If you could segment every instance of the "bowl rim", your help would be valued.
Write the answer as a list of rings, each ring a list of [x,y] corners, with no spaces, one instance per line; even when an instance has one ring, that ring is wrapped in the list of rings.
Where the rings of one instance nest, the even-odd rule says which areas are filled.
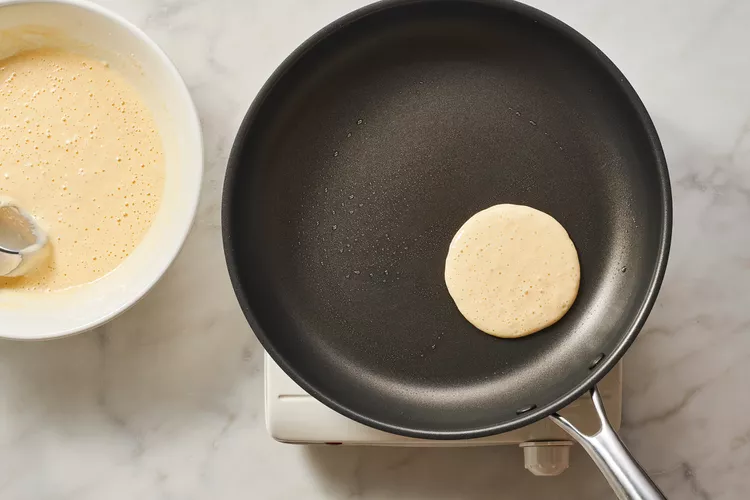
[[[184,212],[189,216],[180,222],[184,225],[179,232],[179,237],[171,241],[175,242],[164,250],[168,257],[167,263],[134,293],[120,301],[118,306],[112,308],[99,315],[94,319],[78,326],[56,331],[52,327],[49,332],[29,336],[17,335],[0,332],[0,339],[29,341],[44,340],[66,337],[94,329],[110,321],[126,311],[146,295],[163,276],[173,263],[182,249],[196,218],[204,172],[204,149],[202,131],[196,106],[184,80],[171,59],[149,36],[133,23],[113,11],[87,0],[0,0],[0,8],[24,4],[46,4],[67,5],[91,12],[123,27],[134,37],[145,44],[158,59],[163,68],[172,76],[175,83],[175,90],[180,93],[187,113],[190,117],[189,123],[183,125],[197,140],[195,146],[199,155],[200,167],[197,172],[196,187],[194,193],[183,193],[186,199]]]

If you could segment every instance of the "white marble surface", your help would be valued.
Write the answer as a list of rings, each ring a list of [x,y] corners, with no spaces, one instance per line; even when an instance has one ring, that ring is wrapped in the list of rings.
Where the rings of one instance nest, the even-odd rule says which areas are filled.
[[[219,213],[221,184],[228,153],[238,124],[261,83],[291,50],[320,27],[365,2],[361,0],[107,0],[102,2],[143,28],[171,55],[187,82],[202,118],[206,145],[206,180],[196,225],[178,261],[148,297],[127,313],[100,330],[64,340],[42,343],[0,342],[0,498],[9,500],[88,499],[372,499],[609,498],[612,493],[581,450],[573,452],[571,469],[559,478],[536,478],[523,471],[517,448],[444,450],[341,448],[308,448],[277,444],[266,435],[263,419],[262,351],[242,317],[229,284],[221,250]],[[745,499],[750,491],[750,306],[750,58],[750,2],[739,0],[533,0],[534,4],[567,22],[598,44],[624,71],[651,111],[667,152],[674,188],[675,225],[672,258],[659,301],[643,333],[625,359],[624,436],[635,454],[672,499]]]

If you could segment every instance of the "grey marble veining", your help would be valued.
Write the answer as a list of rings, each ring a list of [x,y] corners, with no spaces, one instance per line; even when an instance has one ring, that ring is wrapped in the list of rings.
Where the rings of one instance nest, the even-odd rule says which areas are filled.
[[[571,469],[558,478],[536,478],[524,471],[517,448],[434,449],[308,448],[277,444],[266,435],[263,419],[262,351],[243,318],[229,284],[221,250],[219,213],[222,177],[234,134],[255,93],[278,63],[303,40],[330,21],[366,2],[339,0],[108,0],[101,2],[140,26],[166,50],[185,78],[201,115],[206,145],[206,177],[197,221],[182,254],[163,280],[141,303],[105,327],[76,337],[45,343],[0,342],[0,498],[9,500],[88,499],[381,499],[612,498],[607,486],[583,451],[574,450]],[[596,43],[624,72],[649,108],[665,147],[673,180],[675,220],[672,256],[660,298],[644,330],[625,358],[624,439],[669,497],[684,499],[741,499],[750,495],[750,209],[750,36],[750,1],[676,0],[598,1],[536,0],[531,3],[564,20]]]

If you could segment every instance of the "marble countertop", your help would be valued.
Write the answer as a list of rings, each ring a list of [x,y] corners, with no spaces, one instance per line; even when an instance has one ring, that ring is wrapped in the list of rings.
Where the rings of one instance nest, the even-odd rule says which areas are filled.
[[[219,212],[222,178],[234,134],[255,93],[281,60],[309,35],[365,0],[104,0],[104,4],[141,27],[165,49],[184,76],[199,111],[205,133],[206,171],[202,200],[194,229],[179,259],[145,300],[105,327],[72,338],[41,343],[0,342],[0,498],[9,500],[228,499],[382,499],[611,498],[611,491],[583,451],[573,450],[571,468],[559,478],[536,478],[524,470],[516,447],[473,449],[402,449],[307,447],[277,444],[267,435],[264,424],[262,350],[244,320],[230,286],[221,249]],[[673,246],[668,272],[657,304],[642,334],[625,358],[623,437],[643,465],[672,499],[745,499],[750,489],[750,399],[747,387],[750,375],[750,120],[749,3],[738,0],[665,0],[603,1],[535,0],[530,3],[562,19],[588,37],[616,62],[642,97],[657,126],[667,154],[673,182],[675,216]]]

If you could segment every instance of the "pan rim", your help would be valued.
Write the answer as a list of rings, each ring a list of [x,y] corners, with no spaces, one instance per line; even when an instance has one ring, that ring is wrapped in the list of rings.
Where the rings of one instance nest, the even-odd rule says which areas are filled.
[[[666,158],[654,124],[645,106],[629,82],[613,62],[589,40],[573,28],[556,18],[536,8],[511,0],[384,0],[358,9],[332,22],[308,38],[287,57],[272,74],[255,97],[240,126],[230,153],[223,187],[221,211],[222,235],[225,257],[233,289],[247,321],[264,349],[285,373],[309,394],[333,410],[358,422],[383,431],[415,438],[446,440],[472,439],[507,432],[533,423],[557,412],[590,390],[616,365],[633,342],[644,325],[654,305],[665,275],[671,242],[673,211],[671,190]],[[577,386],[560,396],[551,403],[533,409],[513,419],[482,427],[445,431],[401,426],[371,418],[355,411],[323,393],[304,379],[274,347],[270,338],[259,324],[238,277],[238,264],[233,248],[232,236],[229,229],[232,225],[231,207],[234,203],[234,181],[241,166],[239,160],[245,147],[244,140],[255,121],[266,99],[284,76],[309,50],[334,33],[360,19],[384,10],[407,5],[433,3],[456,3],[457,1],[487,6],[520,15],[555,31],[579,47],[614,78],[639,120],[654,156],[661,198],[661,229],[655,267],[641,305],[630,325],[620,336],[620,340],[613,350],[603,358]]]

